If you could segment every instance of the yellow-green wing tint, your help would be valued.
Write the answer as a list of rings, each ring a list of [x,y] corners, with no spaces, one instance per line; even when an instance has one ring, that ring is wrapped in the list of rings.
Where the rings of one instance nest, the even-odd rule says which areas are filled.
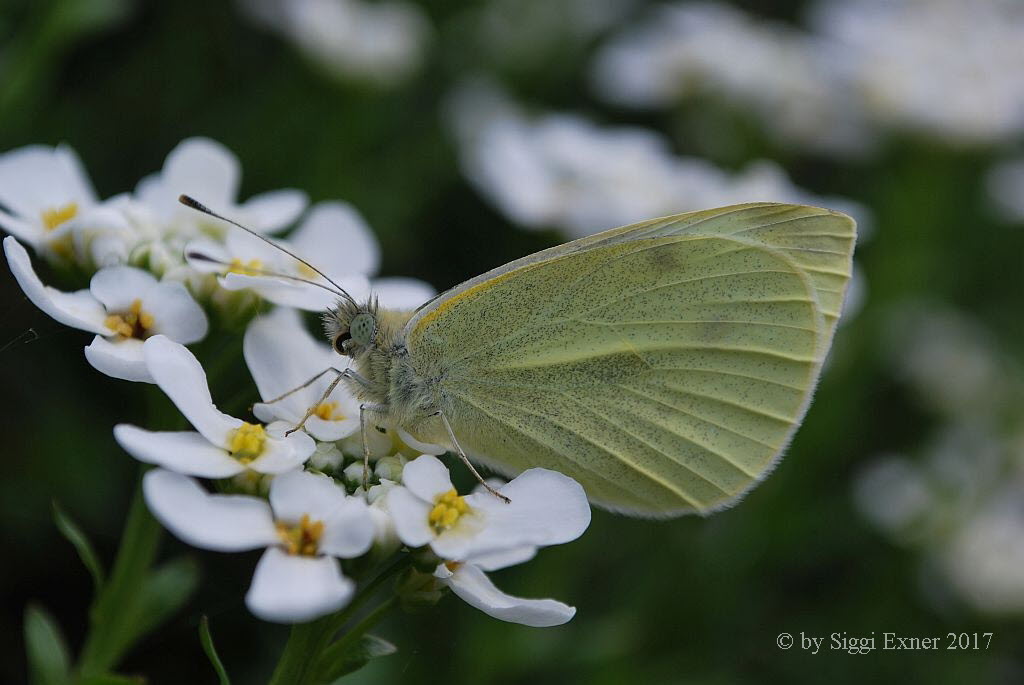
[[[509,474],[537,465],[560,470],[581,482],[593,501],[616,510],[658,517],[727,506],[766,474],[788,442],[809,401],[845,283],[830,283],[840,294],[832,315],[819,301],[822,282],[798,261],[804,253],[790,245],[767,247],[763,236],[792,235],[772,232],[766,225],[785,213],[814,212],[820,225],[804,227],[815,234],[850,234],[847,250],[852,249],[852,225],[848,218],[822,210],[776,205],[756,205],[681,216],[600,234],[521,260],[490,278],[459,286],[417,313],[406,332],[410,355],[419,375],[440,378],[442,407],[463,447],[475,458]],[[807,249],[833,251],[813,239]],[[746,223],[733,216],[753,212]],[[729,221],[726,231],[713,212]],[[760,214],[762,230],[750,222]],[[445,442],[436,432],[428,437]]]
[[[826,323],[826,333],[822,338],[822,356],[827,351],[841,308],[850,273],[856,233],[854,221],[843,213],[816,207],[775,203],[747,203],[659,218],[607,231],[538,252],[494,269],[440,294],[433,300],[422,306],[406,327],[406,333],[413,331],[423,317],[427,316],[445,301],[466,291],[519,268],[565,255],[619,242],[675,235],[708,235],[733,236],[782,253],[792,260],[810,279]]]

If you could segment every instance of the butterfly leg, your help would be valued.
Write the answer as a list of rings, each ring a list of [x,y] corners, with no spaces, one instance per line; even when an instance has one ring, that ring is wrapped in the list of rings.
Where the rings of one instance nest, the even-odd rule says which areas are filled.
[[[313,414],[318,406],[326,400],[343,379],[351,380],[361,385],[369,384],[368,382],[351,369],[347,369],[340,371],[332,367],[330,367],[308,381],[303,385],[298,387],[271,401],[277,401],[290,394],[309,385],[322,375],[329,372],[334,372],[336,376],[315,404],[308,408],[306,412],[298,424],[285,433],[286,437],[295,432],[302,429],[305,423]]]
[[[488,492],[507,503],[511,503],[511,499],[503,495],[486,483],[479,473],[470,461],[459,443],[447,418],[442,411],[438,411],[435,415],[440,416],[443,423],[455,449],[459,457],[472,474],[478,481]]]
[[[264,401],[264,404],[271,404],[282,400],[298,391],[310,386],[312,384],[317,380],[326,374],[333,373],[340,377],[345,372],[333,367],[328,367],[312,377],[301,385],[295,387],[279,396],[269,400]]]
[[[367,413],[386,413],[389,406],[382,404],[360,404],[360,435],[363,453],[363,488],[364,492],[368,490],[369,468],[369,449],[366,430],[367,425],[366,416]]]

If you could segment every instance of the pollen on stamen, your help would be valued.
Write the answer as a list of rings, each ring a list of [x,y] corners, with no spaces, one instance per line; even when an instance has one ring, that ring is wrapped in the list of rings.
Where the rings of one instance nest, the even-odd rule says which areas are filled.
[[[73,218],[78,215],[78,205],[74,201],[61,207],[43,210],[41,216],[43,224],[47,231],[51,231],[60,225]]]
[[[341,413],[337,411],[339,402],[321,402],[314,410],[313,414],[321,419],[329,421],[337,421],[344,420],[346,417]]]
[[[154,317],[149,313],[143,310],[141,300],[137,298],[132,303],[128,311],[112,314],[106,317],[103,324],[110,330],[126,338],[133,338],[144,340],[150,336],[155,323]]]
[[[308,514],[304,514],[297,525],[290,525],[279,521],[275,525],[278,534],[281,539],[286,552],[291,555],[308,556],[315,556],[318,552],[318,545],[324,530],[324,525],[322,521],[312,521]]]
[[[263,264],[262,260],[256,259],[245,261],[235,257],[228,266],[226,273],[235,273],[245,275],[258,275],[263,268]]]
[[[262,453],[266,439],[266,434],[262,425],[244,422],[241,426],[233,432],[229,441],[228,448],[232,456],[243,464],[247,464]]]
[[[453,489],[438,496],[435,500],[435,505],[428,514],[428,523],[435,531],[439,533],[452,527],[465,514],[470,510],[464,499],[458,495],[457,490]]]

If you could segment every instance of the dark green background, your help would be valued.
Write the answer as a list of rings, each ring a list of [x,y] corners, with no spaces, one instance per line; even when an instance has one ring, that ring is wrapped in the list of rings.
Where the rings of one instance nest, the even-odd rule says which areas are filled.
[[[873,160],[853,164],[817,159],[773,146],[748,116],[717,103],[695,102],[668,113],[640,115],[603,106],[588,91],[584,70],[591,46],[566,43],[499,73],[513,93],[538,106],[581,112],[603,123],[635,123],[663,131],[681,154],[701,154],[729,168],[762,155],[782,161],[796,183],[819,194],[844,194],[872,208],[876,235],[857,252],[871,292],[867,307],[837,335],[833,358],[803,427],[777,471],[739,506],[712,517],[649,523],[598,513],[581,541],[545,551],[532,563],[495,574],[496,583],[513,594],[556,597],[578,606],[578,616],[565,627],[541,630],[497,622],[449,597],[433,611],[388,619],[377,632],[397,644],[399,652],[364,669],[352,682],[543,683],[705,683],[1018,682],[1024,679],[1024,631],[1019,620],[982,617],[955,603],[936,608],[920,591],[920,557],[893,545],[861,519],[850,498],[853,475],[879,450],[918,451],[936,419],[921,409],[882,358],[889,308],[911,297],[969,310],[1019,359],[1024,345],[1024,232],[996,222],[983,199],[982,175],[1000,151],[964,151],[907,135],[889,139]],[[526,233],[513,227],[461,178],[439,111],[444,97],[464,73],[489,66],[459,15],[470,1],[438,0],[423,4],[438,30],[429,62],[405,87],[387,93],[328,80],[282,41],[243,22],[233,4],[212,2],[143,3],[112,22],[93,16],[120,3],[19,1],[0,8],[0,150],[66,141],[80,153],[102,197],[129,190],[185,136],[208,135],[237,152],[244,169],[242,197],[285,186],[306,189],[314,200],[341,198],[354,203],[381,237],[385,275],[417,275],[441,289],[559,240],[557,232]],[[90,533],[105,561],[113,555],[138,466],[114,444],[110,428],[117,422],[145,422],[148,389],[106,378],[88,367],[79,350],[90,337],[51,321],[23,298],[6,269],[0,269],[0,347],[32,328],[39,339],[1,351],[0,561],[0,681],[20,682],[25,678],[21,622],[26,601],[37,600],[54,613],[75,647],[85,634],[90,578],[50,521],[50,500],[57,500]],[[221,655],[238,683],[258,682],[271,668],[288,630],[252,619],[242,601],[258,553],[229,555],[193,551],[205,574],[199,594],[174,620],[131,653],[121,671],[146,675],[154,683],[215,682],[195,635],[199,615],[208,613]],[[886,631],[921,637],[964,631],[995,632],[989,651],[848,654],[777,649],[778,633],[820,635],[845,631],[855,637]],[[216,393],[255,399],[242,369]],[[798,3],[744,3],[782,19],[798,15]],[[188,550],[168,537],[166,555]],[[700,141],[728,140],[722,151]]]

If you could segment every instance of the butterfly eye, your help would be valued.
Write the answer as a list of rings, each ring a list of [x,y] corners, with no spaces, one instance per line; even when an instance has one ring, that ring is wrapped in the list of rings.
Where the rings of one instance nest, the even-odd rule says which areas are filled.
[[[346,355],[347,353],[344,347],[345,342],[351,339],[350,333],[346,331],[346,332],[338,335],[333,342],[333,346],[336,352],[342,355]]]

